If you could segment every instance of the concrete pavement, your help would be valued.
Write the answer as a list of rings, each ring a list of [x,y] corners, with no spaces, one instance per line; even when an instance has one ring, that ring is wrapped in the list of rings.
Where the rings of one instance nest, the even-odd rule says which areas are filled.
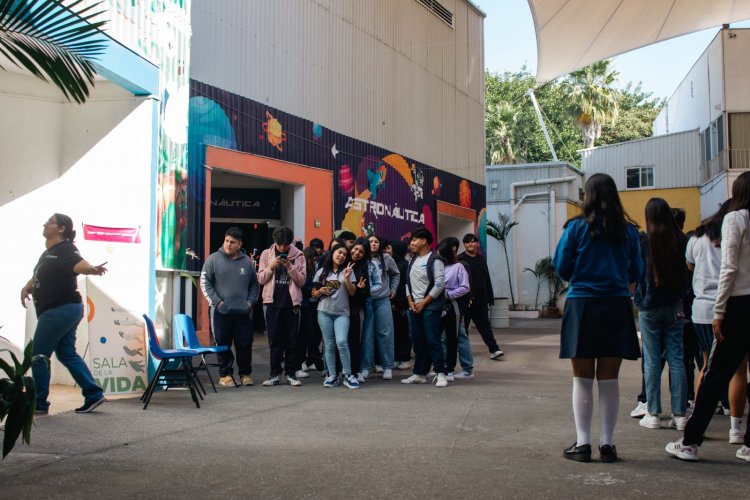
[[[576,439],[570,404],[571,378],[569,362],[557,359],[559,320],[514,320],[511,329],[495,331],[506,354],[504,361],[491,361],[478,333],[471,333],[477,379],[453,383],[447,388],[402,385],[397,381],[409,374],[395,371],[393,382],[372,378],[359,390],[325,389],[316,371],[301,388],[259,386],[267,374],[268,352],[264,337],[256,337],[254,357],[254,388],[220,388],[218,395],[210,392],[197,410],[185,391],[172,390],[155,394],[146,412],[135,397],[108,402],[94,413],[80,416],[68,411],[37,419],[30,447],[19,445],[0,465],[2,498],[151,498],[180,496],[190,498],[512,498],[571,497],[624,498],[651,496],[701,498],[711,496],[745,498],[750,464],[734,458],[738,446],[727,444],[728,417],[715,416],[699,454],[701,463],[683,463],[664,453],[665,444],[680,437],[676,430],[646,430],[628,416],[640,387],[639,362],[626,362],[622,369],[620,418],[615,438],[621,461],[612,465],[595,462],[584,464],[563,459],[560,452]],[[53,388],[53,409],[79,406],[80,393]],[[595,413],[591,440],[598,442],[598,417]],[[666,386],[662,402],[669,408]]]

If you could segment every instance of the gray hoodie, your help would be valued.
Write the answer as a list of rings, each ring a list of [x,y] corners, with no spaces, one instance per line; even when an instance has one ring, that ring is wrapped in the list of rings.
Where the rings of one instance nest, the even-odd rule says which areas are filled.
[[[203,267],[200,278],[201,288],[211,307],[215,308],[221,303],[217,310],[223,314],[250,314],[253,306],[258,299],[259,289],[254,262],[243,249],[239,249],[237,254],[233,260],[221,248],[216,252],[212,253],[207,259]]]
[[[378,299],[389,297],[391,293],[395,294],[400,281],[400,272],[397,265],[392,257],[387,254],[383,254],[384,259],[382,264],[378,256],[374,256],[368,263],[368,269],[371,298]],[[385,263],[385,272],[381,265]]]

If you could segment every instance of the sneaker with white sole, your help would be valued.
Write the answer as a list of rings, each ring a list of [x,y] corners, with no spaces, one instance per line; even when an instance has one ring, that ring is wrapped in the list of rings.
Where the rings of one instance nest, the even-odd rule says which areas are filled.
[[[219,380],[219,385],[223,387],[233,387],[235,386],[235,382],[232,376],[230,375],[226,375],[228,376],[221,376]]]
[[[75,409],[75,413],[89,413],[97,408],[106,401],[105,397],[103,395],[98,399],[90,401],[86,401],[83,406]]]
[[[687,417],[683,416],[672,415],[669,424],[669,428],[673,428],[679,431],[684,431],[686,426]]]
[[[384,369],[382,379],[385,380],[390,380],[393,378],[392,369]]]
[[[642,427],[652,429],[660,429],[660,418],[658,414],[654,415],[648,413],[643,416],[639,422],[639,425]]]
[[[366,377],[363,376],[362,373],[357,373],[355,376],[356,380],[361,384],[366,382]]]
[[[436,373],[435,371],[431,370],[430,370],[426,376],[426,378],[431,380],[435,378],[437,374]]]
[[[301,368],[302,371],[306,372],[310,370],[311,366],[306,363],[302,363]]]
[[[409,377],[401,380],[401,383],[406,384],[425,384],[428,382],[427,381],[426,377],[421,375],[414,374]]]
[[[397,363],[394,367],[395,369],[402,370],[406,370],[411,369],[411,363],[407,361],[402,361]]]
[[[446,374],[446,378],[448,382],[453,382],[455,381],[455,377],[453,372],[450,372]]]
[[[375,365],[374,372],[377,373],[383,373],[384,371],[383,367],[380,365]]]
[[[351,375],[347,375],[349,376],[344,376],[343,384],[348,388],[351,389],[358,389],[360,386],[358,380],[355,376]]]
[[[369,370],[365,369],[359,373],[357,379],[360,376],[365,379],[367,379],[369,376]]]
[[[253,381],[252,377],[249,375],[242,375],[241,377],[241,381],[240,381],[242,386],[252,386],[254,382]]]
[[[310,376],[308,372],[307,374],[307,371],[302,370],[298,370],[295,374],[296,378],[309,378]]]
[[[297,378],[293,376],[288,375],[286,378],[287,384],[288,384],[293,387],[300,387],[303,385],[301,381]]]
[[[683,439],[667,444],[665,450],[670,454],[682,460],[689,461],[698,461],[697,451],[698,452],[697,446],[693,445],[683,445]]]
[[[448,381],[445,373],[439,373],[435,378],[435,383],[436,387],[440,387],[440,388],[449,386],[448,385]]]
[[[263,382],[262,385],[268,387],[272,386],[276,386],[280,384],[280,380],[279,376],[273,376]]]
[[[736,457],[739,459],[745,460],[746,462],[750,462],[750,447],[743,445],[736,453]]]
[[[498,347],[498,350],[490,354],[490,358],[493,360],[497,360],[501,359],[504,355],[504,352],[500,349]]]
[[[325,379],[323,383],[324,388],[334,388],[339,386],[339,381],[338,377],[334,375],[335,376],[330,376]]]
[[[742,430],[730,429],[729,432],[729,444],[744,444],[744,433]]]
[[[646,402],[638,402],[637,406],[629,413],[632,418],[641,418],[648,413],[648,408]]]
[[[459,380],[474,379],[474,376],[475,377],[473,372],[459,371],[461,372],[458,372],[453,375],[454,379]]]

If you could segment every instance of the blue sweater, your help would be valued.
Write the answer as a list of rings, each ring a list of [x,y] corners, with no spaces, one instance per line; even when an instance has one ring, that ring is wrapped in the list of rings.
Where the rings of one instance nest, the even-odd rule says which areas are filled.
[[[630,297],[629,284],[636,282],[642,273],[643,267],[637,229],[632,225],[627,226],[627,239],[619,243],[613,244],[603,239],[594,240],[590,237],[588,224],[582,217],[569,221],[558,244],[553,261],[558,275],[565,281],[569,282],[568,298],[601,297]]]

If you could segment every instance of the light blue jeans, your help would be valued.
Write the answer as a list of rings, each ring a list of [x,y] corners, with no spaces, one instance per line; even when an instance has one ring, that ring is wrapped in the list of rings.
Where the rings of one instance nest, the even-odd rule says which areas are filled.
[[[466,330],[463,319],[459,322],[458,337],[458,352],[459,362],[464,372],[469,373],[473,373],[473,356],[467,330]]]
[[[365,318],[362,335],[361,368],[369,370],[374,369],[374,346],[377,341],[381,365],[385,369],[393,368],[394,352],[394,330],[390,299],[387,297],[377,299],[367,298],[365,305]]]
[[[321,329],[324,345],[324,355],[329,375],[335,374],[336,368],[336,354],[337,348],[341,360],[342,370],[345,377],[351,375],[351,363],[348,339],[348,335],[350,319],[348,315],[344,316],[338,316],[318,310],[318,322]]]
[[[83,317],[83,306],[80,302],[63,305],[46,310],[39,316],[34,336],[33,355],[42,354],[50,358],[54,351],[58,359],[68,370],[81,389],[87,403],[95,402],[103,397],[103,390],[96,384],[88,367],[76,351],[75,347],[77,326]],[[31,365],[36,388],[36,409],[43,410],[48,410],[50,404],[47,399],[49,394],[50,371],[46,361],[38,360]]]
[[[648,412],[653,415],[661,414],[661,368],[662,346],[665,350],[665,357],[668,364],[671,381],[671,410],[674,415],[685,415],[687,403],[687,382],[683,359],[683,320],[684,316],[682,302],[680,301],[674,304],[639,311],[639,320],[642,338],[644,362],[644,372]]]

